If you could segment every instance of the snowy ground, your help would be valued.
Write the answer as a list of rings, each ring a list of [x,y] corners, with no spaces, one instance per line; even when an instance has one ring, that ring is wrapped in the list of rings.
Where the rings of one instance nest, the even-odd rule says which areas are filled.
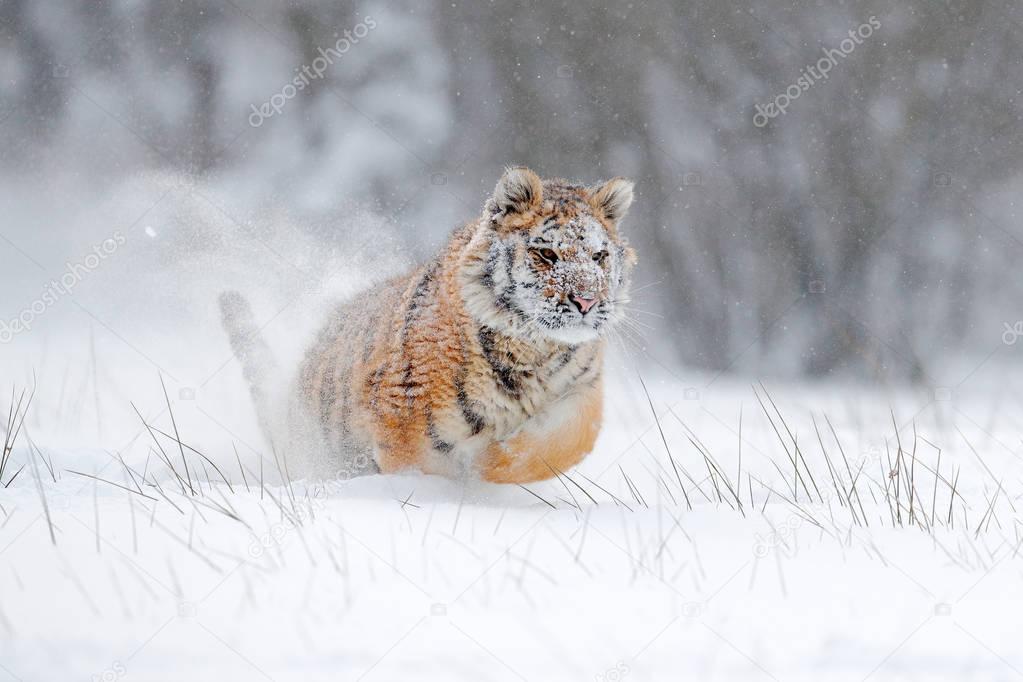
[[[60,433],[90,419],[90,382],[66,378],[61,397],[39,391],[0,484],[28,463],[0,496],[0,680],[339,680],[343,679],[596,680],[1012,680],[1023,676],[1019,495],[1022,490],[1018,392],[949,389],[885,392],[833,386],[771,386],[765,391],[727,378],[643,370],[658,423],[632,367],[612,361],[605,427],[595,453],[565,479],[528,487],[472,486],[413,475],[278,486],[273,458],[263,460],[264,489],[259,488],[260,465],[244,406],[223,399],[240,388],[237,368],[226,369],[222,394],[211,383],[198,393],[169,384],[174,424],[152,372],[128,387],[148,424],[195,447],[217,464],[230,485],[200,455],[112,409],[99,429],[117,449],[70,447]],[[154,453],[158,440],[175,472]],[[194,494],[184,478],[183,450]],[[30,459],[27,435],[39,449]]]

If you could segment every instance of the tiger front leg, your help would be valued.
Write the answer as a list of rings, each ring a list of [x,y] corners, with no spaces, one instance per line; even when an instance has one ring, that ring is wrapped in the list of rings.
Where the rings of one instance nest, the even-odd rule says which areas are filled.
[[[496,483],[529,483],[548,479],[575,466],[592,450],[600,429],[602,414],[602,392],[599,382],[586,392],[559,401],[544,413],[527,422],[516,434],[505,440],[492,442],[478,459],[479,475],[484,480]]]

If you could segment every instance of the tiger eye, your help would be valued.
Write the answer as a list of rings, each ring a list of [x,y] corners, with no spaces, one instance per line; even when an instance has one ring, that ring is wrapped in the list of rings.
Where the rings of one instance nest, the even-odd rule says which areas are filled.
[[[534,250],[532,252],[545,262],[551,265],[555,264],[559,259],[558,254],[553,250],[549,248],[544,248],[540,249]]]

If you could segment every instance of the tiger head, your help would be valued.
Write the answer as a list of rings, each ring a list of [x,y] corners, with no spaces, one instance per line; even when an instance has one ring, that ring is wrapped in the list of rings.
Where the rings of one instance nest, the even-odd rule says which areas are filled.
[[[462,290],[469,312],[479,322],[507,334],[534,341],[553,341],[572,346],[597,339],[623,316],[631,270],[637,257],[619,233],[618,226],[633,200],[633,182],[619,177],[589,188],[558,179],[542,180],[530,169],[519,167],[507,169],[489,198],[463,261]]]

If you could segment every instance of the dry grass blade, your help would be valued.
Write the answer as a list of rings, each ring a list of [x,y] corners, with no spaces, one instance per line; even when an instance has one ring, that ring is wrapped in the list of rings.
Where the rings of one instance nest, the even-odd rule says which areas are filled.
[[[820,501],[823,505],[824,500],[817,485],[810,469],[798,445],[797,439],[789,427],[787,422],[763,382],[759,382],[761,387],[775,411],[784,428],[789,437],[792,441],[797,460],[802,461],[803,466],[814,487]]]
[[[175,434],[175,440],[177,440],[189,488],[194,497],[195,491],[193,487],[183,447],[181,443],[174,415],[163,379],[161,373],[159,376],[161,385],[165,398],[165,400]]]
[[[516,484],[516,485],[551,508],[556,510],[558,508],[556,506],[541,496],[531,490],[525,486],[520,484]]]
[[[753,386],[753,391],[755,396],[770,424],[777,438],[793,467],[794,473],[793,492],[794,500],[798,502],[798,484],[802,484],[804,490],[808,498],[812,498],[808,488],[799,471],[798,460],[793,456],[788,447],[767,407],[760,396],[755,386]]]
[[[34,452],[36,454],[46,467],[52,481],[56,484],[56,476],[51,462],[47,461],[41,450],[37,447],[26,429],[25,432],[25,438],[29,448],[30,452]]]
[[[26,468],[27,464],[23,464],[11,477],[4,485],[5,488],[9,487],[22,471]]]
[[[692,510],[691,502],[679,475],[679,467],[672,455],[651,398],[641,375],[637,374],[646,397],[652,414],[654,418],[663,444],[677,476],[679,485],[687,504],[687,507]],[[691,476],[686,471],[686,477],[695,484]]]
[[[849,510],[854,523],[858,525],[864,525],[864,520],[860,519],[853,504],[850,496],[850,492],[845,490],[844,487],[839,485],[838,476],[831,462],[816,420],[815,416],[811,415],[811,420],[824,458],[832,481],[835,492],[840,502],[843,507],[847,506]]]
[[[87,478],[119,488],[135,495],[138,495],[155,502],[159,500],[140,491],[136,491],[129,487],[101,478],[97,476],[69,469],[65,469],[66,472]]]
[[[541,460],[555,476],[558,481],[565,489],[571,499],[570,504],[576,508],[576,509],[581,511],[581,508],[574,496],[574,495],[565,482],[562,480],[561,473],[549,464],[546,460],[541,457]]]
[[[835,441],[844,462],[847,474],[852,482],[851,485],[852,496],[855,496],[860,512],[861,518],[863,518],[865,525],[870,526],[856,485],[856,481],[859,477],[859,471],[854,478],[843,446],[835,428],[827,414],[823,414],[824,418]],[[861,464],[860,471],[864,468]]]
[[[234,451],[239,468],[242,478],[244,484],[247,492],[250,492],[249,486],[245,475],[245,471],[242,465],[239,454],[236,447],[234,443],[232,443],[232,447]]]
[[[154,426],[152,429],[156,432],[176,442],[180,447],[187,449],[200,457],[212,466],[227,486],[232,494],[234,493],[233,487],[220,468],[208,457],[202,452],[190,445],[179,440],[174,436],[165,432]],[[207,475],[207,481],[209,484],[209,478]]]
[[[154,442],[158,449],[163,461],[174,475],[181,489],[183,495],[186,492],[185,487],[185,481],[176,470],[174,466],[159,440],[154,432],[153,428],[146,421],[134,403],[130,403],[132,407]]]
[[[617,465],[626,483],[627,487],[637,503],[645,507],[649,508],[649,505],[645,501],[631,480],[625,472],[621,465]]]
[[[565,472],[553,467],[545,461],[543,462],[556,473],[555,474],[566,479],[582,492],[595,506],[599,506],[599,504],[595,498],[584,488],[574,480]]]
[[[745,516],[736,488],[731,482],[709,450],[706,444],[702,442],[696,434],[670,407],[669,411],[687,432],[687,438],[703,457],[712,478],[713,483],[720,499],[722,499],[731,507],[731,503],[722,497],[715,477],[720,477],[731,496],[736,502],[738,510]]]
[[[26,403],[25,398],[25,388],[20,394],[16,405],[14,399],[14,389],[12,389],[11,405],[5,431],[5,436],[2,453],[0,453],[0,480],[10,459],[13,449],[21,430],[35,394],[35,387],[29,395]]]
[[[630,512],[634,511],[625,502],[602,486],[580,472],[579,475],[590,483],[609,496],[615,503],[624,507]]]
[[[40,497],[48,527],[52,545],[56,546],[55,534],[49,507],[43,487],[42,480],[34,454],[30,451],[29,457],[38,492]]]
[[[817,527],[825,533],[832,534],[826,528],[796,502],[779,493],[758,478],[754,477],[760,485],[772,493],[778,496],[793,508],[798,515],[808,522]]]

